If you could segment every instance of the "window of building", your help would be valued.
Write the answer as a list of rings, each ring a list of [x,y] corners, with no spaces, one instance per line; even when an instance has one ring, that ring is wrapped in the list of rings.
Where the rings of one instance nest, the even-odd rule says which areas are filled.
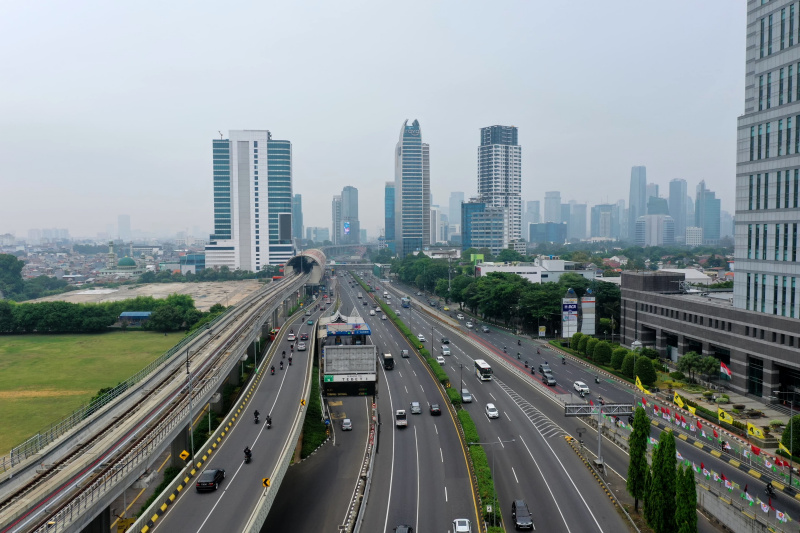
[[[785,69],[781,68],[779,74],[779,105],[783,105],[784,101],[784,70]]]
[[[752,251],[753,225],[749,223],[748,228],[748,232],[747,251],[747,255],[748,259],[752,259]]]
[[[780,224],[776,224],[775,226],[774,247],[774,258],[777,262],[779,259],[780,243],[779,236],[780,228]]]
[[[786,316],[786,312],[787,290],[787,276],[783,276],[782,280],[781,303],[781,316]]]
[[[770,156],[770,141],[771,123],[768,122],[766,125],[765,149],[765,158],[769,158]],[[768,108],[769,106],[769,96],[768,98]]]
[[[757,312],[758,306],[758,298],[759,294],[758,292],[759,284],[758,286],[759,277],[756,273],[753,277],[753,310]],[[748,273],[748,277],[750,276]]]
[[[794,14],[795,8],[794,4],[790,4],[789,25],[789,46],[793,46],[794,42]]]
[[[768,209],[768,205],[769,185],[769,174],[765,172],[764,177],[764,209]]]
[[[750,328],[749,326],[745,326],[745,336],[749,336],[750,334]]]
[[[787,261],[788,255],[788,247],[789,223],[784,224],[783,235],[783,258],[782,256],[783,261]]]
[[[759,111],[764,109],[763,108],[764,85],[764,76],[760,74],[759,79],[759,103],[758,107]],[[798,69],[800,69],[800,64],[798,64]]]
[[[759,125],[758,128],[758,132],[757,153],[757,158],[758,160],[762,159],[762,141],[763,129],[763,125]]]
[[[766,298],[767,278],[767,274],[762,274],[761,285],[761,298],[760,302],[761,306],[761,313],[766,312]],[[762,329],[761,334],[763,340],[763,335],[764,331]]]
[[[729,321],[727,324],[727,331],[730,332],[731,332],[732,328],[732,325]]]
[[[784,186],[784,207],[787,208],[789,207],[789,201],[790,179],[790,170],[785,171]]]
[[[773,31],[773,16],[771,13],[768,18],[768,33],[767,40],[768,38],[767,47],[768,49],[766,54],[771,55],[772,53]]]
[[[748,184],[748,209],[753,211],[754,181],[754,176],[750,174]],[[751,144],[752,146],[752,139]],[[751,159],[752,161],[752,156]]]
[[[763,58],[765,50],[765,20],[763,17],[760,21],[760,57]]]
[[[792,276],[791,280],[790,295],[790,311],[789,315],[791,318],[795,318],[795,307],[796,299],[795,301],[796,289],[796,278]]]
[[[784,7],[781,11],[780,34],[780,48],[782,51],[785,47],[785,34],[786,10]]]
[[[787,84],[787,103],[792,103],[793,81],[793,67],[789,65],[788,69]],[[791,129],[791,119],[787,119],[787,129]],[[788,152],[788,143],[787,145],[787,154]]]
[[[777,174],[776,191],[776,198],[775,207],[776,209],[780,209],[781,205],[780,206],[781,184],[781,173],[779,170]]]
[[[776,315],[778,314],[778,291],[779,281],[778,276],[773,276],[774,283],[773,284],[773,314]],[[774,337],[775,333],[773,333],[773,343],[774,341]]]
[[[783,120],[779,120],[778,141],[777,145],[778,144],[777,148],[778,152],[777,155],[780,156],[782,155],[783,145]]]
[[[793,188],[794,186],[793,195],[793,207],[799,207],[798,202],[799,197],[798,196],[798,187],[800,184],[800,169],[794,169],[794,179]],[[787,197],[788,199],[788,192]]]
[[[768,73],[767,75],[766,94],[766,108],[769,109],[771,108],[771,91],[772,73]]]
[[[751,357],[748,357],[748,369],[747,373],[748,389],[748,393],[752,394],[759,397],[763,395],[763,361],[759,359]]]
[[[755,192],[756,200],[756,210],[759,210],[761,205],[761,174],[757,174],[756,185],[756,194]]]
[[[761,257],[766,260],[767,258],[767,231],[768,225],[764,224],[762,228],[763,232],[762,247],[762,252]]]

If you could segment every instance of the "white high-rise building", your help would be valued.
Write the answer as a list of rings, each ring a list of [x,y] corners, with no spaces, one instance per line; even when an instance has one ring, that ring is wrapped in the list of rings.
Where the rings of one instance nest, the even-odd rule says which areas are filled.
[[[429,145],[422,142],[419,122],[415,120],[409,125],[407,119],[403,125],[395,151],[395,166],[394,195],[395,253],[401,258],[416,250],[422,250],[424,245],[430,244],[430,180]]]
[[[646,166],[634,166],[631,171],[628,210],[628,238],[634,238],[636,235],[636,227],[639,217],[647,214],[647,197],[646,170]]]
[[[332,201],[331,208],[332,216],[332,241],[334,245],[342,244],[342,199],[341,195],[334,195]]]
[[[509,226],[507,233],[510,240],[519,240],[522,236],[521,163],[521,148],[518,144],[518,131],[516,127],[495,125],[481,128],[481,143],[478,149],[478,194],[480,201],[489,206],[504,208],[508,210],[507,218]]]
[[[283,264],[295,254],[292,239],[292,189],[291,142],[283,140],[273,140],[268,130],[231,130],[228,139],[213,139],[212,144],[214,204],[214,231],[206,248],[206,267],[215,268],[226,266],[231,269],[259,271],[267,265]]]

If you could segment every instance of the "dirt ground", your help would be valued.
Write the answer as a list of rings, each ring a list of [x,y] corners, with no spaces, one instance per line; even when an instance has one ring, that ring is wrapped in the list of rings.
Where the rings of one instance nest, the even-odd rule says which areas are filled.
[[[218,303],[227,306],[236,304],[249,294],[259,288],[262,284],[257,280],[244,280],[240,281],[188,283],[161,283],[125,286],[113,289],[81,290],[42,298],[25,302],[26,303],[46,301],[64,301],[72,303],[98,303],[130,299],[140,296],[150,296],[154,298],[165,298],[173,293],[190,295],[194,299],[196,308],[202,311],[208,311],[211,306]]]

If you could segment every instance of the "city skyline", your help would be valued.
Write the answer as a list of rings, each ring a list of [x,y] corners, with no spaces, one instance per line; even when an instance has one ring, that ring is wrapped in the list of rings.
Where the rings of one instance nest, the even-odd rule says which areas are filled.
[[[330,224],[330,195],[316,195],[322,184],[345,181],[368,197],[382,197],[384,183],[392,179],[391,162],[384,157],[396,141],[396,124],[410,115],[425,125],[426,141],[433,146],[431,191],[437,204],[444,205],[453,189],[474,197],[475,131],[488,124],[512,124],[521,130],[520,144],[526,147],[522,201],[544,200],[539,193],[553,179],[573,181],[576,186],[562,189],[563,200],[596,205],[627,197],[625,180],[632,164],[646,164],[650,180],[665,186],[673,178],[705,183],[721,197],[724,209],[733,212],[735,166],[728,155],[736,137],[725,124],[742,111],[744,40],[741,33],[745,4],[711,1],[694,6],[692,21],[680,5],[629,5],[612,18],[601,5],[564,6],[515,4],[511,6],[460,5],[460,25],[449,24],[451,5],[426,6],[422,13],[409,7],[391,8],[365,3],[345,12],[330,6],[281,5],[277,11],[253,4],[246,18],[220,6],[194,6],[191,24],[178,6],[165,10],[156,21],[140,6],[53,5],[44,18],[31,4],[11,5],[6,12],[5,45],[20,52],[6,59],[6,70],[15,83],[1,87],[3,166],[0,231],[23,237],[30,228],[65,227],[72,235],[93,238],[122,213],[131,215],[132,232],[174,233],[200,226],[203,236],[213,228],[210,162],[206,139],[228,129],[269,128],[292,140],[294,151],[294,192],[304,196],[305,225],[317,227]],[[237,86],[235,98],[218,98],[226,85],[219,73],[234,74],[253,71],[252,83]],[[382,205],[362,205],[361,224],[374,236],[383,225]],[[536,75],[518,67],[525,57],[536,57],[537,72],[549,72],[562,83],[538,84]],[[414,72],[426,88],[416,89],[396,83],[396,71]],[[366,38],[372,43],[365,57],[348,57],[340,53]],[[417,31],[410,55],[396,44],[409,26]],[[569,39],[561,26],[543,24],[543,20],[568,20],[579,39]],[[509,93],[505,99],[484,98],[500,81]],[[670,28],[688,25],[686,38],[674,44]],[[354,169],[348,159],[354,139],[359,144],[359,165]],[[478,27],[484,34],[503,36],[480,44],[473,39]],[[219,41],[236,41],[239,54],[232,58]],[[439,66],[444,55],[455,60],[446,73]],[[273,54],[273,41],[290,43],[280,54]],[[328,122],[336,122],[338,134],[330,135]],[[586,76],[596,81],[590,87],[581,82]],[[702,116],[705,128],[691,127]]]

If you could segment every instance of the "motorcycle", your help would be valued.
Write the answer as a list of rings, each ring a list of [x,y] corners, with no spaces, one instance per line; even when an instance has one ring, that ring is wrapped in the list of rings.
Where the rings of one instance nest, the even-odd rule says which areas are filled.
[[[595,379],[595,383],[599,384],[600,382],[599,376],[598,378],[596,375]]]
[[[565,357],[564,359],[562,356],[562,364],[565,365],[566,363]]]
[[[254,423],[257,424],[259,423],[259,416],[260,415],[256,414],[254,416]]]
[[[282,353],[282,358],[284,359],[286,358],[285,349]]]
[[[765,493],[771,498],[776,498],[776,494],[774,489],[770,482],[765,488]]]
[[[600,396],[598,396],[598,403],[601,405],[605,405],[605,400]]]
[[[522,340],[518,339],[518,346],[521,346],[521,341]]]
[[[271,368],[271,374],[274,375],[275,371],[275,369],[274,364]]]
[[[585,392],[583,391],[582,390],[579,394],[581,398],[584,398],[585,396]]]
[[[292,357],[289,357],[288,363],[289,361],[289,366],[293,365],[292,364]]]
[[[252,455],[252,453],[249,449],[245,449],[245,464],[250,463]]]
[[[282,360],[280,363],[280,370],[283,370],[284,367],[283,362]]]
[[[529,368],[527,367],[529,366],[527,360],[525,360],[524,363],[525,368]]]
[[[517,352],[517,355],[518,361],[521,357],[521,353],[519,352]]]
[[[268,415],[266,420],[267,428],[267,429],[271,429],[271,416]]]

